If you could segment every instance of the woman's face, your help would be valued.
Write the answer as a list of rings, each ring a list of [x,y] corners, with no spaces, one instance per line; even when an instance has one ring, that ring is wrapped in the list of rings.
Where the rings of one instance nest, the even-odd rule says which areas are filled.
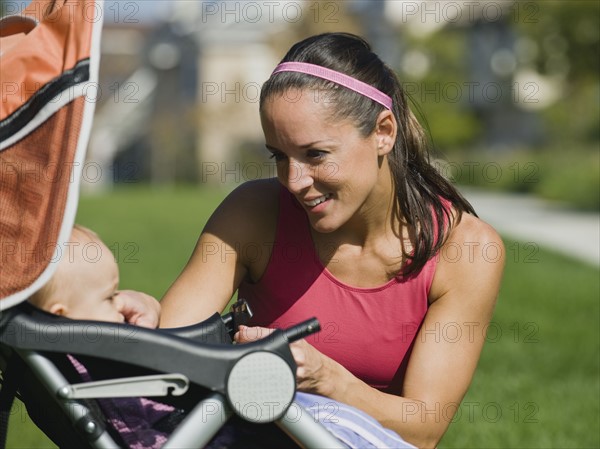
[[[390,151],[394,139],[383,135],[377,129],[370,135],[364,138],[351,120],[333,122],[330,109],[336,105],[324,103],[317,92],[306,90],[289,90],[284,94],[266,100],[262,107],[261,119],[267,147],[276,163],[278,179],[297,199],[306,211],[312,226],[316,231],[325,233],[335,231],[347,223],[362,223],[386,212],[393,189],[388,165],[383,155]]]

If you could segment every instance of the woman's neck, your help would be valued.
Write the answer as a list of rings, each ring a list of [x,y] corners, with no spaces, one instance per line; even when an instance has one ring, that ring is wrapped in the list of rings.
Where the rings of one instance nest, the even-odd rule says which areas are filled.
[[[326,241],[329,246],[333,245],[337,247],[345,244],[360,247],[366,249],[379,246],[382,239],[397,242],[401,233],[401,224],[397,214],[398,208],[393,206],[397,200],[394,185],[386,159],[381,168],[381,175],[373,189],[363,204],[354,216],[336,230],[325,235],[312,231],[314,241]]]

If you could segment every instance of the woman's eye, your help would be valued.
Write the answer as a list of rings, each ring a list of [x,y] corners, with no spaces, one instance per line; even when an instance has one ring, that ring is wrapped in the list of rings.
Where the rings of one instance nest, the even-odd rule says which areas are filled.
[[[310,159],[320,159],[325,157],[326,156],[326,152],[325,151],[317,150],[311,150],[307,152],[307,157]]]
[[[281,161],[285,159],[285,155],[282,153],[271,153],[269,157],[270,159],[274,159],[276,162]]]

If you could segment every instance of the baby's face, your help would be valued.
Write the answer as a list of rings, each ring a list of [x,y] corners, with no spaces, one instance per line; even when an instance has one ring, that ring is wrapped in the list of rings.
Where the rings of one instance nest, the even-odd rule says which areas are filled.
[[[84,241],[73,251],[72,264],[70,259],[66,265],[71,267],[65,273],[68,278],[66,282],[71,287],[64,290],[69,290],[67,299],[68,309],[67,317],[74,319],[81,319],[116,322],[124,322],[124,318],[115,305],[113,298],[118,288],[119,280],[118,267],[111,251],[99,240],[89,241]],[[62,256],[67,257],[67,253]]]

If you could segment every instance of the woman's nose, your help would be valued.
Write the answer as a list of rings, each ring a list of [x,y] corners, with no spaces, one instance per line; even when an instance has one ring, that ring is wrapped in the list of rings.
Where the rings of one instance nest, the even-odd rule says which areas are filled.
[[[293,193],[299,193],[312,185],[313,179],[310,167],[293,160],[291,160],[285,170],[284,177],[284,181],[287,188]]]

